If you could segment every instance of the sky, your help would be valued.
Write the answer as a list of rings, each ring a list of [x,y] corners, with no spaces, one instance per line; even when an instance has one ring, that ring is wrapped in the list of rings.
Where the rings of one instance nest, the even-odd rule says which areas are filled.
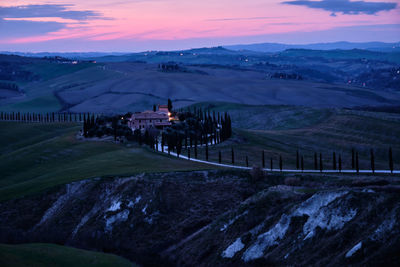
[[[91,51],[108,52],[132,52],[154,50],[171,50],[224,45],[272,42],[291,44],[303,44],[340,41],[359,42],[379,41],[384,42],[400,42],[400,0],[199,0],[49,0],[0,0],[0,51],[43,52],[87,52]]]

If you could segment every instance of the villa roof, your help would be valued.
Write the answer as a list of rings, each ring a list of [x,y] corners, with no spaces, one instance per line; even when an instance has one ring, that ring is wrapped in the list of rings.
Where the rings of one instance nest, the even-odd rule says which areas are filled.
[[[143,111],[145,112],[137,113],[133,114],[132,116],[132,120],[139,119],[169,119],[168,114],[161,112],[147,111]]]

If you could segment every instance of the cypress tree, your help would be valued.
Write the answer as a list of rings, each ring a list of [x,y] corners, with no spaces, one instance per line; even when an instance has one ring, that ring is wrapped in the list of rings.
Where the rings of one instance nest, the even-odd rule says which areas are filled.
[[[358,175],[359,172],[359,164],[358,151],[356,153],[356,163],[355,161],[356,167],[356,171]]]
[[[264,170],[265,166],[265,160],[264,149],[262,152],[262,167]]]
[[[298,170],[300,167],[300,165],[299,160],[300,162],[299,156],[299,152],[297,149],[296,154],[296,169]]]
[[[197,146],[198,146],[197,135],[195,135],[195,144],[194,145],[195,157],[197,160],[198,155]]]
[[[220,150],[219,152],[219,161],[220,165],[222,161],[222,155]]]
[[[165,139],[165,135],[163,132],[161,135],[161,150],[164,154]]]
[[[283,169],[283,162],[282,157],[280,154],[279,162],[279,166],[281,173]]]
[[[234,159],[234,151],[232,146],[231,150],[231,154],[232,164],[233,166],[235,162]]]
[[[333,152],[333,170],[336,170],[336,165],[337,167],[336,160],[336,154],[337,153]]]
[[[206,161],[208,161],[208,155],[209,157],[208,152],[208,142],[206,142],[206,151],[205,149],[206,157]]]
[[[355,167],[355,151],[353,147],[352,149],[352,168],[354,171]]]
[[[342,163],[341,154],[339,154],[338,162],[339,172],[343,171],[342,170]]]
[[[318,165],[317,154],[315,151],[314,156],[314,169],[317,170],[318,170]]]
[[[248,167],[249,166],[248,157],[247,155],[246,157],[246,167]]]
[[[187,151],[188,151],[188,160],[190,160],[190,155],[191,157],[190,153],[191,151],[190,150],[190,146]]]
[[[320,153],[320,171],[322,174],[323,168],[322,155],[322,153]]]
[[[273,159],[271,156],[270,161],[270,167],[272,173],[273,170]]]
[[[173,107],[172,104],[171,98],[170,100],[168,97],[168,111],[171,112]]]
[[[185,132],[185,149],[187,149],[188,145],[188,135],[186,130]]]
[[[303,173],[304,171],[304,158],[305,157],[301,156],[301,169]]]
[[[375,173],[375,166],[374,153],[373,149],[370,150],[371,160],[370,158],[371,162],[371,167],[372,173]]]
[[[392,174],[394,170],[393,158],[392,149],[390,146],[389,151],[389,168],[391,172]]]
[[[86,139],[87,136],[87,124],[86,120],[84,120],[83,125],[83,134]]]
[[[176,147],[177,153],[178,159],[180,155],[182,150],[182,140],[179,136],[177,139],[177,143]]]

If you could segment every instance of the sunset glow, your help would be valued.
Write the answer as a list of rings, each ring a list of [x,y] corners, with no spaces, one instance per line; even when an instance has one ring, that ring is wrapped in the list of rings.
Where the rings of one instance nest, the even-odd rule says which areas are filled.
[[[339,41],[383,41],[390,42],[399,41],[400,31],[400,0],[385,0],[357,1],[360,6],[352,5],[353,1],[343,0],[304,1],[260,0],[239,1],[233,0],[222,0],[218,1],[150,0],[125,1],[121,0],[89,0],[85,1],[71,0],[57,0],[50,2],[42,0],[5,0],[0,3],[0,50],[21,51],[31,50],[40,51],[138,51],[155,49],[160,50],[243,43],[264,42],[303,43]],[[315,2],[325,3],[316,5]]]

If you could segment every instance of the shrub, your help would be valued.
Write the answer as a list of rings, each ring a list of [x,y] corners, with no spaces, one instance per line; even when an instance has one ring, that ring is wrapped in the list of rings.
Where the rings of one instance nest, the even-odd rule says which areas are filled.
[[[249,182],[251,183],[255,183],[263,179],[264,177],[264,171],[258,166],[254,165],[250,171]]]
[[[300,178],[296,177],[289,177],[284,180],[285,185],[292,186],[297,186],[301,184],[301,182]]]

